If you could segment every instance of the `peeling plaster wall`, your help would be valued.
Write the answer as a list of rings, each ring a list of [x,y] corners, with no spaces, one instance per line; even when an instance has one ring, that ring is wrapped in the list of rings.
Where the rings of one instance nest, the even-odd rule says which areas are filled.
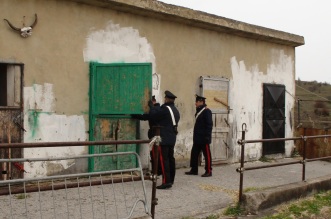
[[[71,115],[73,116],[60,115],[55,112],[55,99],[52,84],[46,83],[42,85],[35,84],[31,87],[24,87],[24,119],[26,132],[24,132],[24,142],[49,142],[72,141],[86,141],[85,122],[83,116]],[[28,178],[49,175],[53,175],[62,172],[77,163],[73,160],[62,160],[60,161],[30,162],[25,168],[26,172],[24,176]],[[64,157],[82,154],[86,154],[86,148],[82,146],[75,147],[65,147],[35,148],[24,149],[24,157],[27,158]],[[76,167],[76,170],[80,168],[84,169],[84,167]]]
[[[105,27],[104,29],[98,30],[92,30],[87,37],[87,45],[84,51],[84,61],[87,62],[93,61],[97,61],[101,63],[118,63],[125,62],[129,63],[152,62],[155,72],[155,58],[152,47],[148,42],[146,38],[140,36],[139,31],[130,27],[121,27],[117,24],[115,24],[110,21]]]
[[[262,122],[263,108],[263,83],[278,84],[285,85],[286,92],[285,99],[286,102],[285,111],[286,118],[285,137],[292,137],[292,128],[290,119],[294,117],[291,115],[295,102],[293,97],[295,90],[295,82],[292,76],[294,61],[292,57],[287,55],[281,50],[272,49],[268,55],[272,57],[272,61],[267,68],[267,72],[261,72],[258,65],[248,66],[247,67],[244,60],[237,60],[235,56],[231,58],[231,67],[233,76],[233,80],[231,80],[230,104],[233,109],[231,114],[232,127],[234,135],[232,139],[233,151],[233,159],[236,160],[240,158],[240,146],[235,142],[239,139],[241,139],[242,128],[242,124],[246,122],[247,126],[246,139],[262,139],[263,121]],[[247,160],[256,160],[262,156],[262,143],[254,143],[252,144],[246,144],[245,156]],[[285,144],[286,156],[290,156],[293,145],[291,142],[287,141]]]

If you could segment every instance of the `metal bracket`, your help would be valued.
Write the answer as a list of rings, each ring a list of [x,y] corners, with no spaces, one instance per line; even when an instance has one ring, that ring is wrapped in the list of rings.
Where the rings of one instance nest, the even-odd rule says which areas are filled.
[[[236,169],[237,172],[242,173],[245,171],[245,168],[242,168],[240,167]]]
[[[20,124],[16,121],[14,121],[14,124],[18,126],[19,128],[25,132],[27,132],[21,124]]]

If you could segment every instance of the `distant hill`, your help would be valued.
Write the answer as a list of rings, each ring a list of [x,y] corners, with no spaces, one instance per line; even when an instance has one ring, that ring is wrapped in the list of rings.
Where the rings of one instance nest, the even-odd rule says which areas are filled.
[[[313,128],[324,129],[331,129],[331,85],[327,83],[321,83],[314,81],[309,81],[311,82],[297,80],[296,83],[295,96],[296,100],[295,113],[295,126],[298,127],[301,123],[301,127]]]

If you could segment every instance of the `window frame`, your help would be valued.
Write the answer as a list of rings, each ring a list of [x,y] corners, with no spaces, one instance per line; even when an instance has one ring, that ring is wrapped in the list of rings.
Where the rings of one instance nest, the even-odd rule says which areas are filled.
[[[23,107],[23,89],[24,83],[23,85],[24,71],[24,64],[22,63],[3,62],[0,62],[1,67],[2,66],[6,66],[6,71],[1,72],[2,67],[1,69],[0,67],[0,74],[4,74],[2,73],[8,74],[8,70],[7,72],[9,66],[17,67],[21,68],[19,69],[20,77],[20,92],[19,102],[18,106],[12,106],[4,105],[0,105],[0,109],[22,109]],[[8,96],[7,91],[8,93],[7,86],[3,89],[7,89],[5,91],[5,95]],[[3,93],[2,86],[0,86],[0,92]],[[9,80],[6,76],[6,82],[2,82],[4,83],[8,83],[8,79]],[[7,99],[6,100],[7,102]]]

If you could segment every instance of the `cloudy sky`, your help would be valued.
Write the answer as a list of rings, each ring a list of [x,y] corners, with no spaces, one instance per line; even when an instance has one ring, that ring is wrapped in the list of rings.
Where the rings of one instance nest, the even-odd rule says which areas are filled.
[[[247,23],[283,31],[305,37],[305,45],[296,48],[296,78],[305,81],[310,81],[327,82],[331,85],[331,43],[329,43],[329,37],[331,37],[331,18],[330,7],[328,7],[328,0],[261,0],[159,0],[165,3],[181,6],[240,21]]]

